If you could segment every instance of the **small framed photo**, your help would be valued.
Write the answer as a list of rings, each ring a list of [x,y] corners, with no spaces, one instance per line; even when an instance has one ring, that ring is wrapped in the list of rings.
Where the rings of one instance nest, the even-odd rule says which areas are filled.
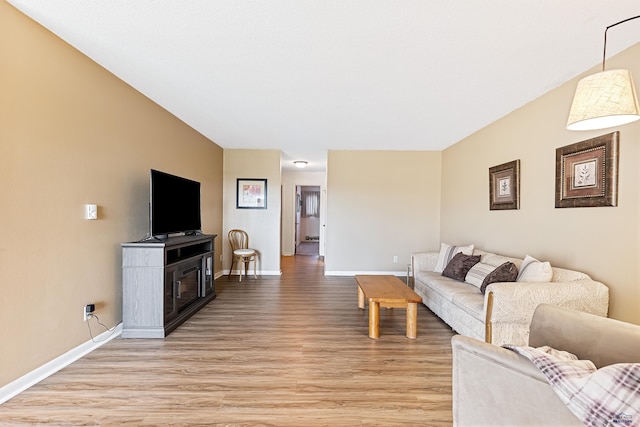
[[[236,208],[241,209],[267,209],[267,179],[237,178],[237,195]]]
[[[490,210],[510,210],[519,209],[520,177],[520,159],[489,168],[490,202]]]
[[[619,131],[593,138],[556,149],[555,208],[579,207],[617,206],[618,159],[619,143]]]

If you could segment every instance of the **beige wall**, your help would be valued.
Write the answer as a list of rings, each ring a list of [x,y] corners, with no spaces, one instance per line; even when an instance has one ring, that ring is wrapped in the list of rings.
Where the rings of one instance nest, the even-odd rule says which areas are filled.
[[[280,150],[225,149],[224,154],[224,210],[223,263],[223,267],[227,273],[231,264],[231,251],[227,236],[229,230],[236,228],[245,230],[249,235],[249,241],[250,247],[257,250],[260,255],[257,265],[259,274],[272,275],[280,275],[280,237],[281,201]],[[267,209],[236,209],[236,186],[238,178],[249,178],[267,179]]]
[[[361,272],[395,272],[404,274],[412,252],[438,248],[440,239],[440,201],[441,153],[422,151],[330,151],[328,156],[327,177],[326,258],[326,274],[345,274]],[[393,263],[393,256],[398,256],[398,263]]]
[[[640,324],[639,223],[640,184],[638,172],[640,165],[640,123],[620,127],[619,190],[619,205],[614,207],[555,209],[555,150],[560,147],[610,132],[616,129],[573,133],[564,129],[577,79],[563,85],[444,151],[442,186],[442,240],[456,244],[474,243],[479,248],[520,257],[529,254],[557,266],[583,271],[610,287],[610,317]],[[508,211],[489,211],[488,168],[517,159],[521,159],[521,209]],[[640,81],[640,44],[607,61],[608,69],[630,67],[636,80]]]
[[[0,2],[0,224],[2,231],[0,242],[0,343],[0,387],[90,339],[86,324],[81,317],[81,309],[87,302],[95,302],[100,320],[111,328],[121,321],[121,259],[120,242],[143,238],[148,231],[149,169],[156,168],[202,182],[203,228],[205,232],[220,234],[222,226],[222,152],[220,148],[4,2]],[[87,203],[99,204],[99,221],[83,220],[83,205]]]

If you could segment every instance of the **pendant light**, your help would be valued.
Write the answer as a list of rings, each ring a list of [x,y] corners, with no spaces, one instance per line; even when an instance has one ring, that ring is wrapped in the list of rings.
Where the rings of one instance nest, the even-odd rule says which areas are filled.
[[[601,129],[626,124],[640,119],[640,109],[631,74],[628,70],[621,69],[605,71],[607,29],[634,19],[640,18],[640,16],[635,16],[621,21],[606,27],[604,35],[604,48],[602,66],[602,72],[585,77],[578,83],[567,123],[567,130],[586,130]]]

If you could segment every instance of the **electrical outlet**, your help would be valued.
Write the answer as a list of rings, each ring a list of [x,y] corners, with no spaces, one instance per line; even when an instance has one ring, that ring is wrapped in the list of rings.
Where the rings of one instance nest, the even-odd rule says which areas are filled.
[[[95,310],[95,304],[88,304],[83,307],[83,320],[86,321],[90,318],[92,314]]]
[[[393,258],[393,262],[396,263],[398,262],[398,256],[394,256]]]

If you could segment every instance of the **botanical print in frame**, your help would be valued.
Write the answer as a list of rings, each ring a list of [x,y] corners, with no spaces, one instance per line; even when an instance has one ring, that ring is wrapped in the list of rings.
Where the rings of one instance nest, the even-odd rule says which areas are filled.
[[[236,208],[241,209],[267,209],[267,179],[257,179],[237,178],[237,199]]]
[[[617,206],[618,157],[619,145],[619,131],[593,138],[556,149],[556,179],[555,208],[578,207]]]
[[[520,188],[520,159],[489,168],[490,201],[490,210],[510,210],[519,209],[520,197],[519,198]]]

